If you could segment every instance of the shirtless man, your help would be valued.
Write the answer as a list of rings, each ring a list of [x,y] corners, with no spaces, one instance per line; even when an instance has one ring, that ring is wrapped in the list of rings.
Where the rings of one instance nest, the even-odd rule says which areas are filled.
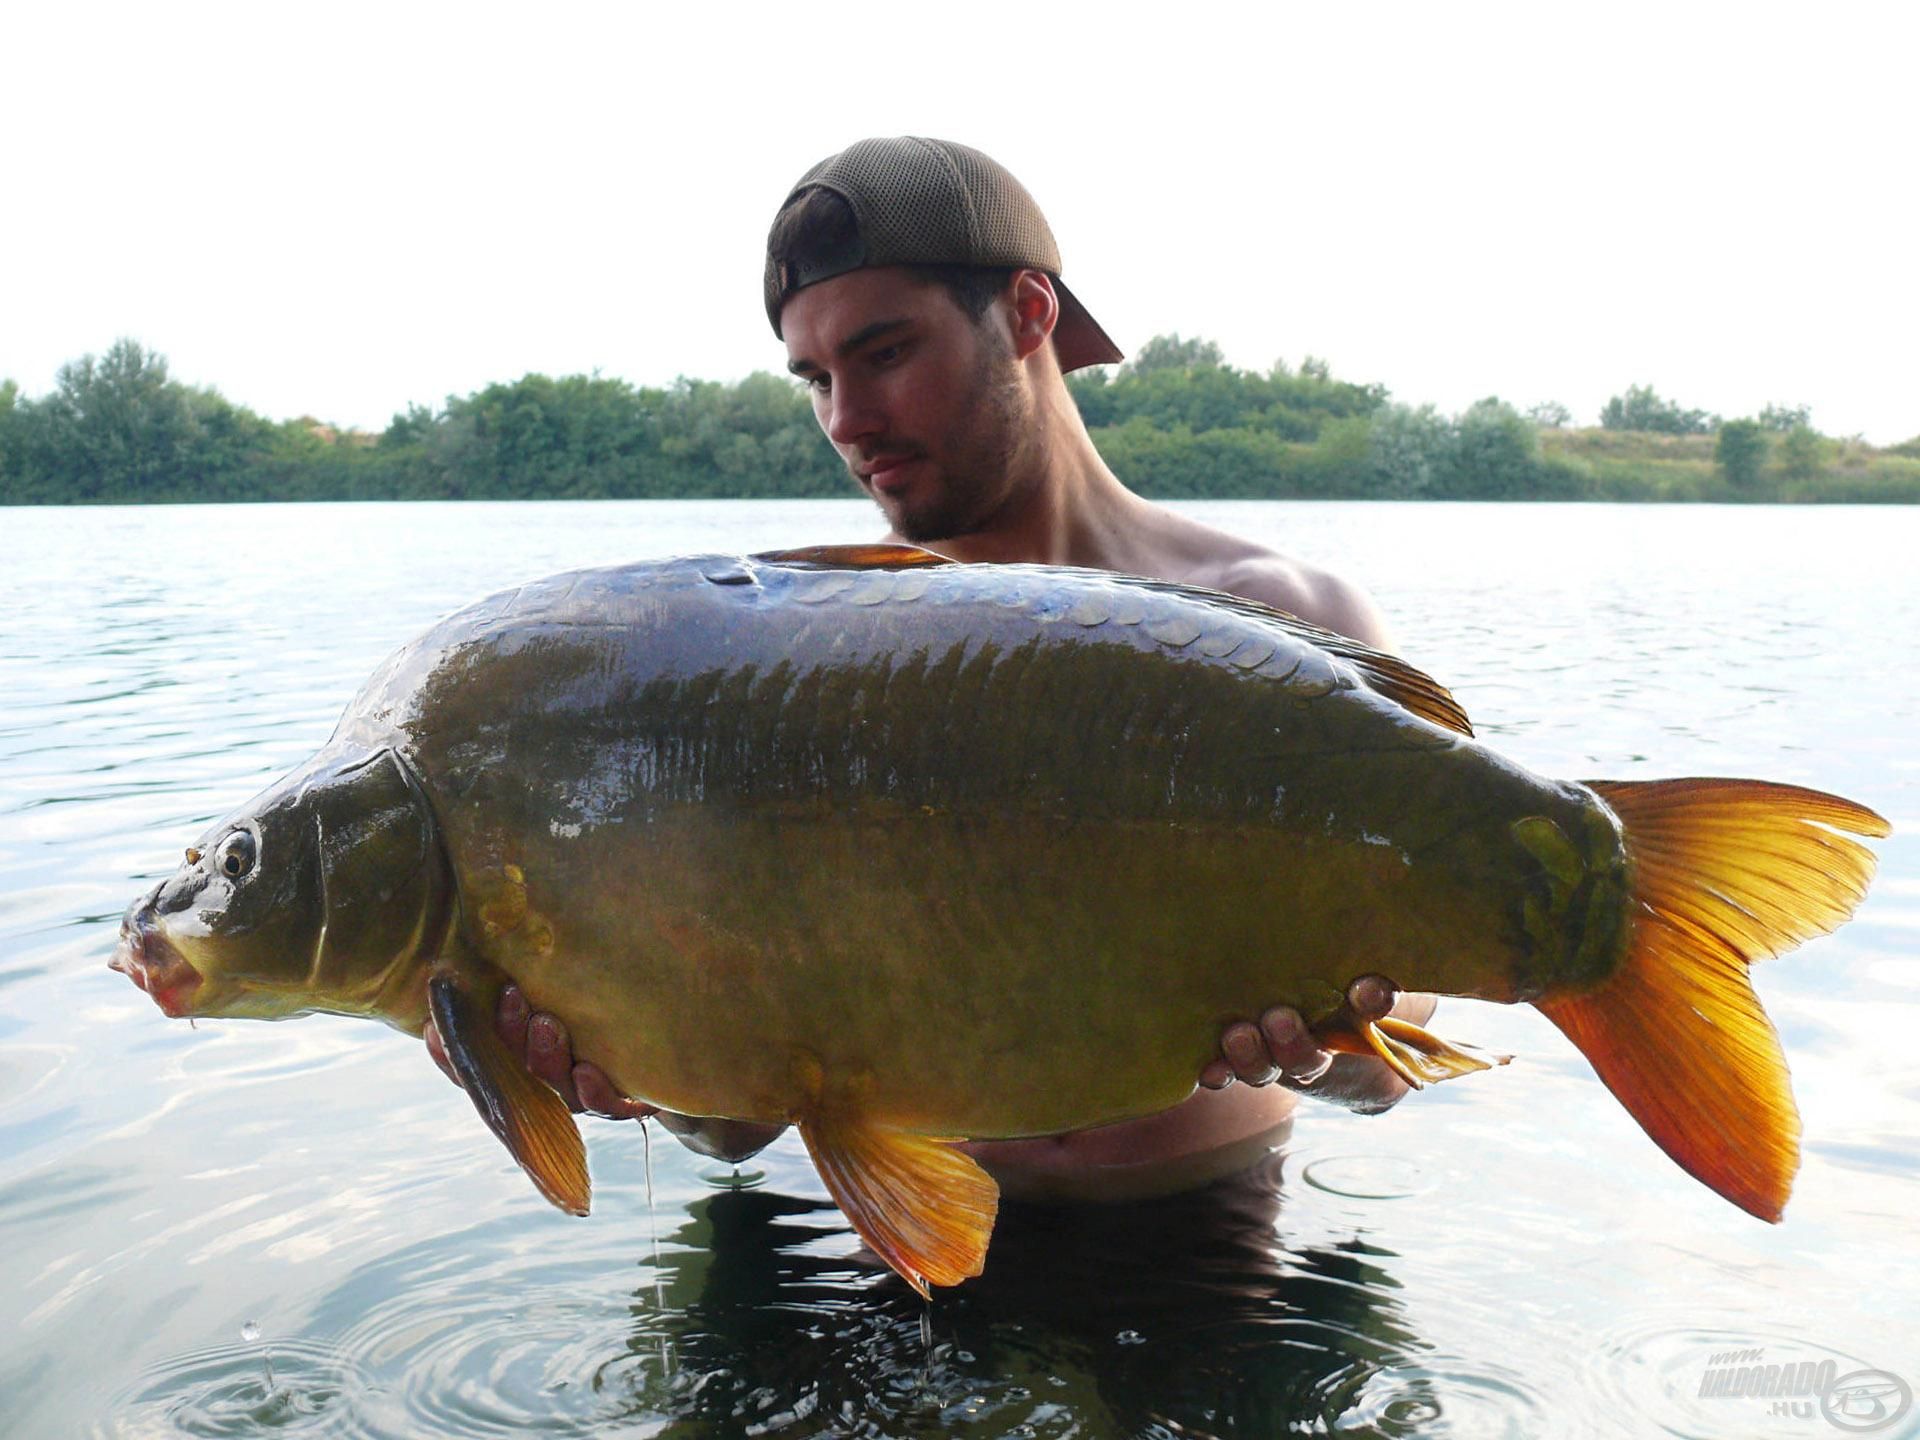
[[[1272,605],[1385,650],[1390,643],[1382,617],[1364,591],[1337,577],[1175,514],[1128,491],[1100,459],[1063,380],[1066,371],[1123,357],[1061,280],[1058,251],[1041,212],[1016,179],[981,153],[943,141],[865,140],[807,172],[782,207],[770,237],[764,288],[769,319],[787,347],[789,369],[808,384],[819,425],[889,524],[889,536],[968,562],[1035,562],[1107,569],[1220,589]],[[1193,1097],[1163,1114],[1053,1138],[975,1143],[967,1147],[1013,1197],[1114,1201],[1193,1187],[1247,1167],[1286,1138],[1298,1090],[1369,1112],[1392,1105],[1406,1089],[1380,1060],[1321,1051],[1296,1011],[1282,1007],[1229,1026]],[[617,1095],[599,1068],[572,1055],[565,1027],[509,991],[498,1014],[502,1037],[575,1108],[617,1117],[655,1115],[694,1149],[723,1159],[745,1159],[780,1133],[776,1128],[665,1115]],[[1433,1007],[1429,996],[1398,996],[1383,978],[1366,975],[1349,988],[1347,1005],[1357,1019],[1393,1012],[1421,1022]],[[428,1029],[429,1048],[446,1069],[438,1034]]]

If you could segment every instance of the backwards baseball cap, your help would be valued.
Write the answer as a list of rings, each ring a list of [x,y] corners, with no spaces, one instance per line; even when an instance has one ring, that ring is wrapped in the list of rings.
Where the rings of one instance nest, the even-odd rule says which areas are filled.
[[[1061,280],[1059,251],[1044,216],[1027,190],[1001,165],[977,150],[951,142],[915,137],[864,139],[812,167],[795,185],[781,208],[781,215],[816,188],[838,195],[851,208],[857,232],[845,243],[802,256],[774,256],[770,241],[764,276],[765,305],[776,336],[781,334],[781,311],[786,301],[801,288],[860,268],[922,264],[1038,269],[1051,276],[1062,309],[1052,337],[1061,371],[1123,360],[1125,356]]]

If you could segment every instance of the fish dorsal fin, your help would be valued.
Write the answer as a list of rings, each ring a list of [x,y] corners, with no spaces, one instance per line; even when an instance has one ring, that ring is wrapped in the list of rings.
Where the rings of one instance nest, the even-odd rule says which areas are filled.
[[[550,1202],[569,1214],[586,1215],[590,1209],[591,1188],[582,1138],[567,1105],[553,1089],[532,1075],[499,1038],[493,1022],[498,987],[474,986],[448,969],[439,969],[428,980],[429,1004],[450,1062],[483,1119]]]
[[[1349,662],[1361,673],[1368,686],[1428,722],[1470,738],[1475,734],[1468,715],[1449,690],[1420,669],[1394,656],[1276,611],[1288,628],[1296,629],[1323,649]]]
[[[1474,733],[1466,712],[1443,685],[1404,660],[1259,601],[1202,586],[1096,571],[1076,571],[1137,588],[1192,599],[1275,626],[1355,666],[1371,689],[1431,723],[1469,737]]]
[[[917,546],[887,543],[811,546],[756,553],[751,559],[773,564],[812,565],[827,568],[865,569],[898,569],[957,563],[948,558]]]
[[[799,1131],[831,1196],[869,1247],[924,1297],[933,1285],[951,1286],[981,1273],[997,1210],[998,1187],[972,1159],[946,1142],[884,1127],[857,1116],[840,1114],[798,1121]]]

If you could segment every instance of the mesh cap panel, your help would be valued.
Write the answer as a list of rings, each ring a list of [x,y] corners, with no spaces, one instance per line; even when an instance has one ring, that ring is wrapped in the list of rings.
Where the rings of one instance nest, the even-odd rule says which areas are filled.
[[[1026,189],[995,160],[970,147],[918,136],[863,140],[811,168],[794,186],[781,211],[814,189],[826,189],[846,200],[853,212],[862,244],[829,258],[810,256],[805,265],[787,265],[769,249],[762,285],[769,318],[778,336],[781,308],[796,290],[863,266],[927,264],[1039,269],[1058,279],[1061,266],[1057,245],[1040,209]],[[1063,309],[1053,339],[1063,369],[1119,361],[1121,353],[1064,285],[1056,285]]]

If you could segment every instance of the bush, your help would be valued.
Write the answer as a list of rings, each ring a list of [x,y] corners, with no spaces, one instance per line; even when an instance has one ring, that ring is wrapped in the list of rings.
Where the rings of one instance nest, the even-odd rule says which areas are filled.
[[[1738,490],[1750,490],[1757,486],[1770,449],[1767,433],[1760,421],[1749,419],[1726,421],[1720,428],[1715,448],[1715,460],[1728,484]]]
[[[1717,419],[1703,411],[1686,409],[1657,395],[1651,387],[1631,385],[1625,395],[1611,397],[1600,416],[1600,425],[1606,429],[1682,435],[1711,433],[1715,427]]]
[[[1438,493],[1451,498],[1525,499],[1537,493],[1541,476],[1537,429],[1514,409],[1493,396],[1476,403],[1456,418],[1451,456]]]
[[[1789,479],[1799,481],[1810,481],[1817,477],[1821,469],[1826,445],[1816,431],[1804,423],[1788,429],[1779,441],[1778,454],[1781,473]],[[1767,422],[1763,416],[1760,423],[1765,426]]]
[[[1375,413],[1370,429],[1367,463],[1367,493],[1384,498],[1402,499],[1425,498],[1439,493],[1453,477],[1453,426],[1431,405],[1416,408],[1395,404],[1385,406]]]

